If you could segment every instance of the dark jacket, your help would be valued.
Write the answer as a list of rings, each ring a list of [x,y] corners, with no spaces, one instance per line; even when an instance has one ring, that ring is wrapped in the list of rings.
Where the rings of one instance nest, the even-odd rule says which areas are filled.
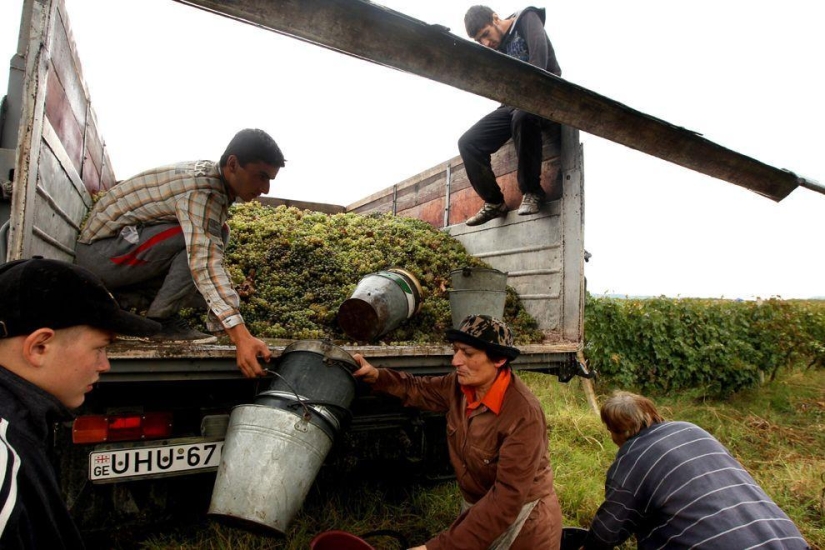
[[[720,442],[704,430],[689,422],[663,422],[644,429],[621,446],[614,462],[607,474],[605,498],[594,519],[584,546],[589,550],[614,548],[635,534],[639,550],[666,548],[728,549],[757,548],[763,550],[801,550],[809,548],[795,525]]]
[[[48,452],[52,423],[72,418],[69,410],[50,394],[0,366],[0,549],[76,549],[84,546],[79,532],[65,505]]]
[[[561,76],[561,69],[557,61],[553,47],[544,29],[545,15],[545,10],[532,7],[528,7],[509,16],[508,19],[515,19],[509,30],[502,40],[498,50],[510,56],[538,67],[558,76]]]
[[[514,522],[522,507],[529,502],[539,500],[510,550],[527,550],[558,547],[561,534],[562,516],[553,485],[553,474],[547,457],[548,445],[545,417],[537,399],[517,376],[513,376],[505,394],[501,410],[498,416],[483,405],[466,417],[466,400],[454,373],[438,377],[416,377],[382,368],[378,381],[373,385],[374,389],[401,398],[404,405],[446,414],[449,455],[462,496],[472,507],[461,514],[449,528],[426,543],[428,550],[484,550]]]

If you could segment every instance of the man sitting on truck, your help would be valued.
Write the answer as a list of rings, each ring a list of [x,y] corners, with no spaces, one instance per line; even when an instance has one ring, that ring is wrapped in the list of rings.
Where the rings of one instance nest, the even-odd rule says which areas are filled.
[[[518,215],[537,214],[546,195],[540,184],[542,157],[542,129],[560,129],[558,124],[513,107],[501,105],[470,128],[457,142],[469,181],[478,195],[485,201],[480,211],[466,221],[467,226],[477,226],[507,214],[508,210],[491,165],[491,156],[512,137],[518,160],[517,182],[523,196]],[[502,20],[490,7],[477,5],[470,8],[465,15],[465,26],[468,35],[482,45],[538,67],[557,76],[562,74],[552,45],[544,29],[545,10],[529,7]]]
[[[87,270],[67,262],[37,258],[0,264],[0,549],[38,549],[83,548],[83,541],[63,501],[49,451],[50,432],[54,423],[71,419],[70,409],[79,407],[102,373],[110,369],[105,349],[118,334],[141,336],[151,334],[161,329],[158,323],[124,311],[98,278]]]
[[[195,330],[179,317],[179,309],[195,305],[208,306],[207,329],[213,332],[224,330],[236,346],[237,364],[246,377],[263,375],[258,356],[268,360],[272,355],[267,345],[249,332],[239,311],[240,299],[224,266],[224,251],[229,238],[228,209],[236,199],[249,201],[269,192],[271,182],[285,163],[283,155],[275,141],[264,130],[246,129],[237,133],[230,142],[218,163],[203,160],[166,166],[144,172],[114,186],[95,205],[79,237],[76,252],[77,263],[96,273],[124,304],[148,294],[150,298],[146,316],[159,322],[163,328],[153,339],[197,343],[215,342],[215,337]]]

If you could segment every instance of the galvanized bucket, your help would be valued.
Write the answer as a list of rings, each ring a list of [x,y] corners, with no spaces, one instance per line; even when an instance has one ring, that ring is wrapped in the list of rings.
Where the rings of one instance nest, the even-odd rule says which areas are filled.
[[[303,340],[292,343],[285,348],[274,371],[276,377],[267,390],[258,394],[254,403],[301,413],[302,409],[306,406],[312,418],[312,422],[326,431],[333,439],[343,424],[349,417],[349,406],[354,397],[356,382],[351,373],[360,368],[352,356],[344,350],[328,342],[317,340]]]
[[[476,290],[505,291],[507,282],[507,273],[495,269],[487,268],[478,268],[465,267],[451,271],[451,286],[453,290]]]
[[[358,341],[365,342],[372,341],[396,328],[404,321],[410,318],[420,310],[423,292],[417,278],[406,270],[395,268],[367,275],[361,279],[352,295],[340,305],[338,312],[338,324],[348,336]]]
[[[451,271],[451,279],[452,289],[448,291],[450,303],[453,328],[458,328],[465,317],[469,315],[488,315],[499,319],[503,317],[506,298],[506,292],[507,274],[496,269],[465,267]]]
[[[463,319],[470,315],[487,315],[499,319],[503,318],[506,299],[506,291],[473,290],[448,290],[451,310],[451,315],[453,328],[458,329]]]
[[[208,514],[243,523],[250,523],[285,533],[288,525],[302,505],[311,486],[332,445],[332,438],[308,418],[285,410],[255,404],[237,406],[232,411]]]

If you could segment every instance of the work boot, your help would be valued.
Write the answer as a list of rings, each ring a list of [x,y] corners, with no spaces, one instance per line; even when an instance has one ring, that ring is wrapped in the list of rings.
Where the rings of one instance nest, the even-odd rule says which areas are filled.
[[[153,320],[158,321],[163,326],[159,332],[150,338],[155,341],[174,342],[182,342],[194,344],[209,344],[217,341],[217,337],[195,330],[183,319],[177,315],[170,316],[172,317],[162,319],[158,318]]]
[[[518,210],[518,215],[526,215],[535,214],[539,212],[542,200],[541,196],[535,193],[528,193],[523,194],[522,202]]]
[[[485,202],[482,208],[473,216],[466,220],[466,226],[475,226],[483,224],[498,217],[506,216],[508,211],[505,203],[494,204]]]

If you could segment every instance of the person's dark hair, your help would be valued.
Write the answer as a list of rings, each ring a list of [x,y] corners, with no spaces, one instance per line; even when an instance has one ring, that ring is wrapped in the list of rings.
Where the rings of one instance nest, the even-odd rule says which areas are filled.
[[[262,162],[277,167],[283,167],[285,163],[284,156],[274,139],[261,129],[245,129],[240,131],[232,138],[220,160],[220,166],[225,166],[230,155],[235,155],[242,167],[252,162]]]
[[[493,17],[494,11],[489,7],[481,5],[475,5],[468,9],[464,18],[465,28],[467,33],[470,38],[474,38],[482,29],[488,25],[493,23]]]
[[[651,400],[643,396],[625,391],[615,391],[601,407],[601,419],[609,431],[621,435],[628,439],[636,435],[643,429],[664,421]]]

